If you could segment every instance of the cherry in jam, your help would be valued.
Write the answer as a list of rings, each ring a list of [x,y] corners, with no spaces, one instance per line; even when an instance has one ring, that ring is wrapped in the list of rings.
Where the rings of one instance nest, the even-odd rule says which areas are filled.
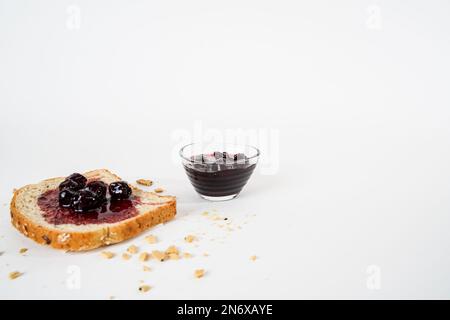
[[[78,195],[76,192],[69,189],[65,189],[59,192],[59,204],[61,207],[68,208],[72,207],[72,205]]]
[[[60,206],[59,199],[59,189],[47,191],[38,198],[38,205],[42,212],[43,217],[48,223],[56,225],[67,224],[83,225],[88,224],[114,223],[134,217],[138,214],[137,205],[141,204],[140,198],[136,196],[132,196],[128,199],[124,200],[108,201],[104,202],[99,208],[88,212],[78,213],[73,209]]]
[[[122,181],[117,181],[119,182],[114,182],[109,185],[109,191],[110,195],[113,200],[122,200],[127,199],[131,196],[132,192],[132,190],[126,182]]]
[[[92,181],[87,184],[86,189],[94,193],[99,199],[106,200],[108,185],[102,181]]]

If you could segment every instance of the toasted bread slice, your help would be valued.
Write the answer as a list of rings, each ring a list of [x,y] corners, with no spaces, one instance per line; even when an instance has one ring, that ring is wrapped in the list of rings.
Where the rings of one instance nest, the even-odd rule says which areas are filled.
[[[57,189],[59,185],[66,178],[54,178],[23,187],[15,192],[10,206],[12,223],[21,233],[39,243],[58,249],[70,251],[83,251],[117,243],[133,237],[158,224],[171,220],[176,215],[176,198],[171,196],[162,196],[133,187],[133,194],[143,200],[140,204],[136,205],[137,214],[130,218],[113,223],[87,224],[80,225],[76,224],[54,224],[47,222],[38,204],[39,197],[47,191]],[[100,180],[108,184],[122,179],[107,170],[102,169],[85,173],[84,176],[90,180]]]

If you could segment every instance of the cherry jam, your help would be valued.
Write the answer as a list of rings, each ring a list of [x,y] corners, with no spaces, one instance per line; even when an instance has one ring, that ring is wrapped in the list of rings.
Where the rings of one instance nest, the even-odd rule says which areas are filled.
[[[192,156],[190,162],[185,162],[184,165],[185,170],[191,183],[199,194],[210,197],[223,197],[233,195],[240,193],[254,171],[256,164],[250,164],[249,159],[243,154],[237,154],[231,155],[224,152],[215,152],[211,154],[203,154]]]

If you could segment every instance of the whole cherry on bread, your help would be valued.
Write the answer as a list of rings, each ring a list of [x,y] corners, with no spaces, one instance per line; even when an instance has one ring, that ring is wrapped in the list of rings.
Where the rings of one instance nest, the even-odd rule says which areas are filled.
[[[129,199],[132,194],[132,190],[126,182],[124,181],[113,182],[108,186],[105,182],[97,180],[87,183],[87,178],[78,173],[74,173],[66,178],[59,186],[59,205],[64,208],[72,208],[75,212],[80,213],[90,212],[100,208],[107,202],[107,194],[108,190],[111,197],[111,201],[125,200]]]
[[[127,183],[128,182],[122,181],[117,181],[119,182],[114,182],[109,185],[109,192],[112,200],[123,200],[127,199],[131,196],[132,192],[132,190]]]

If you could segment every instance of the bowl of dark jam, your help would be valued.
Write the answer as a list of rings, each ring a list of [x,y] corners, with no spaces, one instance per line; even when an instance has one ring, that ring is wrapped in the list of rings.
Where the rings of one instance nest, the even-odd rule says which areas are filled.
[[[212,201],[224,201],[234,199],[239,195],[253,173],[259,159],[260,151],[256,148],[248,145],[236,146],[237,145],[227,146],[212,145],[204,146],[201,144],[192,143],[181,148],[180,154],[184,168],[191,183],[198,194],[204,199]]]

